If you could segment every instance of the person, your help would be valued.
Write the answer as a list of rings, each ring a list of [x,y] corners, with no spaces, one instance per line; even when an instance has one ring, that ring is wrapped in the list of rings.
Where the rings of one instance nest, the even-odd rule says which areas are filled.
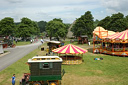
[[[15,74],[13,74],[12,81],[12,85],[15,85]]]
[[[30,74],[24,73],[22,80],[20,81],[20,85],[24,85],[28,84],[29,79],[30,75],[29,77]]]
[[[42,38],[41,41],[42,45],[44,42]]]
[[[88,43],[89,47],[90,45],[90,40]]]
[[[17,39],[15,39],[16,44],[17,43]]]
[[[33,42],[32,38],[31,40],[31,44]]]
[[[62,41],[61,46],[64,46],[64,42],[63,43]]]

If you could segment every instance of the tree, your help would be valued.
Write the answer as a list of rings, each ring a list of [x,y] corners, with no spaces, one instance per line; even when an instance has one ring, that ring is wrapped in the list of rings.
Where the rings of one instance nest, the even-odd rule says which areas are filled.
[[[126,29],[126,25],[125,22],[126,24],[124,17],[125,16],[121,13],[116,13],[118,14],[113,14],[111,17],[110,23],[108,25],[109,29],[113,31],[121,31]]]
[[[54,18],[53,21],[58,21],[63,23],[63,21],[59,18],[60,19]]]
[[[38,25],[41,33],[45,31],[47,22],[43,21],[39,21],[41,22],[38,22]]]
[[[108,16],[106,17],[99,22],[98,25],[99,26],[103,27],[104,28],[109,30],[108,24],[110,23],[111,19],[111,18],[112,17]]]
[[[32,22],[32,26],[33,24],[34,31],[33,35],[39,35],[40,31],[39,27],[37,22],[33,21]]]
[[[92,32],[94,28],[94,24],[93,17],[90,11],[86,11],[88,12],[85,12],[85,14],[81,16],[81,17],[77,19],[71,30],[73,33],[73,35],[77,37],[81,35],[89,35],[87,36],[91,37],[93,36],[89,34],[92,34]]]
[[[37,23],[33,21],[29,20],[31,19],[26,18],[22,18],[21,21],[21,22],[22,23],[18,24],[17,28],[16,32],[17,30],[17,36],[19,37],[23,37],[23,39],[26,39],[26,37],[30,37],[32,35],[37,35],[39,33],[39,29]]]
[[[9,36],[9,35],[14,36],[15,30],[15,24],[13,18],[9,17],[6,17],[0,21],[0,35]]]
[[[125,16],[121,13],[116,13],[118,14],[112,14],[111,18],[110,16],[108,16],[102,20],[100,21],[98,25],[104,27],[105,29],[113,31],[118,32],[125,30],[128,28],[128,21],[127,17],[123,17]]]
[[[128,15],[126,16],[125,17],[125,18],[127,26],[128,26]],[[127,28],[128,30],[128,27]]]
[[[52,19],[54,20],[49,21],[46,26],[46,31],[49,37],[50,37],[50,41],[52,37],[55,37],[59,40],[60,37],[63,38],[66,36],[66,26],[63,22],[62,24],[62,20],[56,19]]]
[[[99,20],[97,18],[94,22],[94,28],[98,26]]]

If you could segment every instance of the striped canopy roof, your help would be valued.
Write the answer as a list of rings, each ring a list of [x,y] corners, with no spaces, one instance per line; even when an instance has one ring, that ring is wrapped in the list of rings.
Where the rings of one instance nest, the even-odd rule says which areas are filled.
[[[62,47],[52,50],[53,52],[63,54],[82,54],[88,51],[84,49],[74,45],[70,44],[69,44],[67,45],[66,45]]]
[[[105,38],[111,35],[115,34],[115,32],[107,30],[106,30],[102,27],[99,26],[95,28],[93,32],[95,34],[100,38],[103,39],[101,38]]]
[[[124,30],[126,31],[123,31],[119,33],[114,34],[107,37],[107,38],[111,39],[115,39],[118,38],[124,40],[128,39],[128,30]]]

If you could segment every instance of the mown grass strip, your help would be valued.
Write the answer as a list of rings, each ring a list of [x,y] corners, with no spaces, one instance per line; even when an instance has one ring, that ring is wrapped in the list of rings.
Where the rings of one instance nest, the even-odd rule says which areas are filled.
[[[15,40],[13,43],[17,46],[26,45],[31,44],[30,41],[20,41],[16,43]]]

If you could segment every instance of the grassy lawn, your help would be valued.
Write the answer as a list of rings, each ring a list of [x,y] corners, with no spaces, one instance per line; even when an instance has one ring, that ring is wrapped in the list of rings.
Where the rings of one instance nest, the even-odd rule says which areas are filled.
[[[84,45],[78,45],[79,46],[83,48],[87,48],[89,51],[89,52],[84,54],[84,61],[82,64],[78,65],[62,65],[62,68],[65,69],[66,72],[62,79],[62,85],[128,85],[128,57],[122,57],[114,56],[99,54],[93,54],[92,51],[92,46]],[[22,78],[23,74],[29,72],[29,69],[27,64],[26,63],[29,58],[31,58],[36,55],[45,55],[46,52],[44,51],[40,51],[40,48],[39,48],[30,53],[21,59],[10,66],[4,70],[0,72],[0,85],[11,85],[11,80],[12,74],[16,73],[16,85],[18,85],[21,78]],[[99,58],[101,57],[104,59],[102,60],[94,60],[94,58]],[[43,47],[47,48],[45,44],[47,43],[43,44]],[[73,44],[77,45],[78,44],[76,42]],[[70,43],[68,42],[64,43],[66,44]]]
[[[30,41],[21,41],[16,43],[15,40],[13,43],[17,46],[23,45],[27,45],[30,44]]]

